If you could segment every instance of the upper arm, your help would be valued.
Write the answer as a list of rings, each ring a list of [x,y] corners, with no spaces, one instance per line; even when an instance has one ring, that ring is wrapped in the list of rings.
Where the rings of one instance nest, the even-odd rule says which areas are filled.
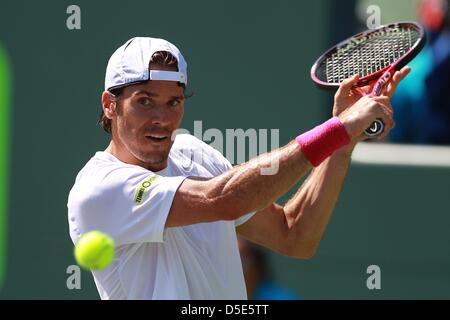
[[[195,162],[198,160],[199,165],[206,169],[214,177],[189,177],[184,180],[179,187],[173,200],[166,224],[166,227],[173,227],[220,220],[235,220],[237,212],[233,212],[232,205],[223,200],[223,194],[216,191],[220,189],[218,176],[231,169],[232,165],[221,153],[205,143],[188,135],[180,135],[181,141],[180,145],[187,146],[183,148],[183,153],[187,158],[191,158]]]
[[[249,220],[236,228],[238,235],[248,240],[261,245],[279,253],[287,256],[304,259],[310,259],[314,254],[314,250],[311,246],[311,243],[305,239],[304,234],[298,230],[294,230],[294,224],[292,222],[288,223],[288,215],[283,207],[273,202],[273,204],[258,212]]]
[[[212,177],[193,177],[179,176],[169,177],[159,176],[142,168],[134,166],[113,165],[95,166],[91,169],[86,169],[83,177],[70,193],[68,202],[70,230],[72,239],[76,241],[82,233],[94,229],[98,229],[111,235],[117,244],[141,242],[163,242],[163,233],[165,228],[221,220],[234,220],[235,213],[217,190],[212,197],[211,192],[217,185],[216,181],[211,181]],[[190,158],[188,153],[202,154],[203,167],[213,176],[217,176],[231,168],[231,164],[217,151],[202,142],[190,139],[178,143],[182,145],[197,147],[188,152],[186,157]]]
[[[71,192],[68,203],[70,230],[74,243],[85,232],[96,229],[105,232],[113,238],[117,245],[142,242],[163,242],[163,236],[165,228],[219,220],[225,220],[230,216],[216,206],[216,202],[208,196],[208,178],[189,178],[181,176],[169,177],[158,176],[147,171],[128,169],[118,169],[109,173],[89,186],[83,184]]]
[[[220,220],[231,220],[235,218],[233,212],[227,207],[220,205],[218,199],[210,195],[209,190],[211,190],[211,178],[189,177],[184,180],[179,187],[174,197],[166,222],[166,227],[174,227],[199,223],[210,222]]]
[[[268,248],[285,255],[289,255],[290,251],[288,238],[289,236],[289,230],[283,207],[275,203],[264,209],[259,211],[249,220],[236,228],[238,235],[248,240]]]

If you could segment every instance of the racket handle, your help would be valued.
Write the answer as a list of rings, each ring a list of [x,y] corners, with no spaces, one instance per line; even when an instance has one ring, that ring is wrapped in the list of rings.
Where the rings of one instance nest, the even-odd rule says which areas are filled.
[[[379,96],[381,93],[385,85],[390,81],[392,77],[392,73],[394,72],[394,67],[392,66],[386,71],[385,71],[375,84],[369,96]],[[370,137],[375,137],[379,135],[383,132],[385,126],[383,121],[381,120],[383,119],[378,119],[372,123],[370,127],[365,130],[365,134]]]
[[[393,72],[394,72],[394,68],[392,65],[388,70],[384,72],[382,76],[378,79],[373,88],[369,96],[379,96],[381,93],[385,85],[391,80]]]
[[[370,127],[365,130],[365,134],[370,137],[374,137],[380,135],[383,131],[385,126],[383,121],[381,120],[383,119],[378,119],[372,123]]]

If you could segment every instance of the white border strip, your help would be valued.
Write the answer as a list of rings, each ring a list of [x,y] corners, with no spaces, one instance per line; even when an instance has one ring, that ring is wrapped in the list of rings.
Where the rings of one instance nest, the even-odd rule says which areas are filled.
[[[450,167],[450,147],[417,145],[394,144],[392,143],[362,142],[357,145],[352,156],[352,161],[355,163],[378,165],[392,165],[415,166],[440,167]]]

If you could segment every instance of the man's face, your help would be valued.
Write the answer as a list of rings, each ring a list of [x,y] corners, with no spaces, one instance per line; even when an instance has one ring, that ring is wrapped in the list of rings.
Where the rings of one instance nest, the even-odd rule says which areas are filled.
[[[149,81],[143,84],[133,85],[125,88],[122,95],[119,97],[116,115],[113,120],[113,139],[116,139],[118,147],[122,149],[121,153],[126,155],[132,162],[145,167],[153,171],[158,171],[166,167],[168,155],[173,142],[171,138],[173,133],[180,125],[184,111],[184,89],[177,82],[171,81]]]

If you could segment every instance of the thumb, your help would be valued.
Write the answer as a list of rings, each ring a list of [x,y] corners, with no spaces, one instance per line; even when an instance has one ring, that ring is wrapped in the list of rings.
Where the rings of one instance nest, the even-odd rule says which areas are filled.
[[[343,81],[342,82],[339,88],[336,93],[336,97],[347,97],[350,93],[352,90],[352,89],[359,79],[359,75],[355,75]]]

